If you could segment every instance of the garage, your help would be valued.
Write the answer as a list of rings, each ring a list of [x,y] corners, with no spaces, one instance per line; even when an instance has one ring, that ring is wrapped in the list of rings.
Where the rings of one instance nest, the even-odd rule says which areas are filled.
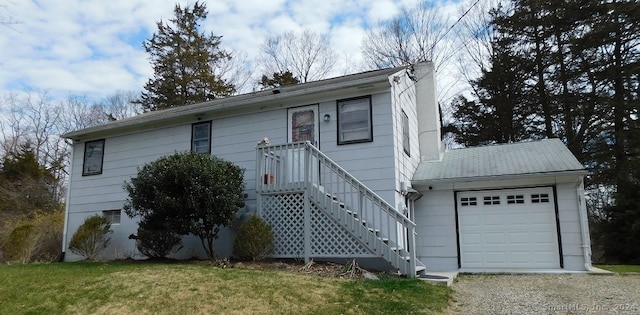
[[[559,269],[561,265],[554,195],[552,187],[537,187],[534,188],[468,191],[460,191],[455,194],[456,201],[459,255],[461,269],[471,271],[493,271]]]

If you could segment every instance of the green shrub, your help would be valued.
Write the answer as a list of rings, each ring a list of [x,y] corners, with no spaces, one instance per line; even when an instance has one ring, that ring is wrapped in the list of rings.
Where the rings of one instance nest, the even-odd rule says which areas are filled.
[[[31,235],[33,234],[34,226],[30,223],[23,223],[14,227],[7,239],[6,243],[3,247],[4,257],[5,261],[14,262],[28,263],[31,255],[30,250],[33,246],[30,246],[31,240]]]
[[[110,230],[111,224],[108,218],[97,214],[90,217],[86,218],[84,222],[73,235],[69,244],[69,249],[74,253],[86,257],[87,260],[96,260],[101,252],[107,247],[110,240],[108,236],[112,231]]]
[[[273,242],[274,238],[271,227],[262,219],[255,214],[253,214],[239,229],[234,244],[234,249],[235,253],[239,258],[243,259],[260,260],[270,253],[273,248]]]
[[[64,221],[64,209],[61,208],[53,212],[37,212],[32,216],[6,222],[2,225],[2,229],[6,233],[0,233],[0,248],[3,253],[3,261],[26,263],[37,261],[53,262],[58,260],[61,252],[62,237],[62,233]]]
[[[244,206],[244,170],[231,162],[205,154],[190,152],[182,152],[160,158],[138,170],[138,175],[123,184],[128,196],[123,208],[130,218],[139,217],[141,222],[149,222],[154,229],[165,229],[179,235],[191,234],[200,238],[204,250],[209,258],[216,258],[214,243],[222,226],[231,224],[239,209]]]
[[[139,251],[146,256],[152,258],[164,258],[170,254],[182,248],[180,236],[172,232],[163,229],[161,230],[148,229],[141,226],[138,228],[138,232],[136,246]]]

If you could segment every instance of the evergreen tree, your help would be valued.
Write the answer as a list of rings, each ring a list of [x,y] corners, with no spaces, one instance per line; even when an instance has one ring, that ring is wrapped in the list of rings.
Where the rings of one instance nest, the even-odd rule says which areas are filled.
[[[295,85],[301,83],[289,70],[284,72],[276,72],[270,77],[263,75],[259,84],[263,86],[265,89],[269,88],[273,88],[285,86]]]
[[[213,70],[215,65],[225,59],[231,59],[230,54],[220,48],[221,36],[209,35],[199,32],[200,22],[206,18],[207,12],[205,3],[196,2],[192,7],[176,5],[174,11],[175,16],[166,23],[161,21],[157,23],[158,30],[151,39],[144,42],[144,48],[150,55],[150,60],[154,70],[154,75],[146,84],[140,102],[146,111],[168,108],[202,102],[230,95],[235,92],[235,87],[225,81],[215,74]]]
[[[52,172],[39,163],[33,148],[28,144],[20,147],[19,151],[13,152],[8,152],[2,159],[2,164],[0,167],[0,219],[4,218],[28,215],[32,215],[37,211],[53,211],[58,209],[58,202],[56,194],[56,188],[58,180]]]

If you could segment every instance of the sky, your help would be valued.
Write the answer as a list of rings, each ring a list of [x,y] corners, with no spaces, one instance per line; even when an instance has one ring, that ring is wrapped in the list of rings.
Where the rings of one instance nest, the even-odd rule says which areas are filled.
[[[186,5],[194,2],[167,0],[0,0],[0,22],[12,21],[11,25],[0,25],[0,96],[28,91],[44,91],[58,97],[81,95],[98,100],[119,90],[142,91],[144,84],[153,73],[142,45],[156,30],[156,21],[172,18],[175,3]],[[258,59],[260,45],[267,36],[280,34],[286,31],[300,31],[307,29],[328,34],[333,48],[342,58],[340,62],[357,64],[361,61],[360,49],[365,33],[379,21],[388,20],[398,13],[402,5],[413,5],[415,0],[211,0],[206,2],[209,14],[202,26],[204,32],[222,36],[222,48],[246,55],[249,61]],[[440,6],[443,13],[455,17],[460,15],[460,0],[434,0],[434,5]]]

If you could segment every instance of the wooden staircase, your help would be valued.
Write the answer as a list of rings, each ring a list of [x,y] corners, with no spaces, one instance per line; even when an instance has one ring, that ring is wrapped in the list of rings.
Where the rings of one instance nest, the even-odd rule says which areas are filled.
[[[309,220],[311,207],[315,207],[370,252],[370,257],[381,258],[390,264],[390,269],[400,274],[412,277],[423,274],[427,267],[415,257],[415,224],[405,216],[308,142],[301,142],[283,145],[258,146],[256,186],[259,194],[270,194],[303,193],[305,201],[305,221]],[[308,243],[308,237],[304,236],[305,242]]]

